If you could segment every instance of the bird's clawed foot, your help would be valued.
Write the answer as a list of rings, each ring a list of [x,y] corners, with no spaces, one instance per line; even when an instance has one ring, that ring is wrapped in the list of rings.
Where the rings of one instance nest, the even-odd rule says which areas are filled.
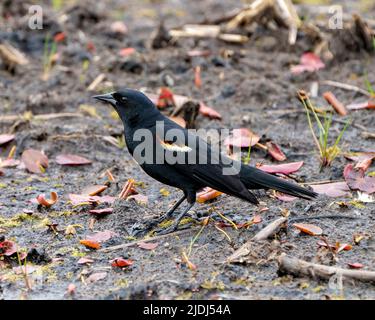
[[[171,233],[177,230],[178,226],[179,225],[174,222],[172,225],[164,229],[159,229],[155,230],[155,235],[163,235]]]
[[[141,227],[137,224],[134,225],[130,233],[131,236],[136,237],[142,235],[143,235],[149,232],[156,226],[171,217],[170,216],[169,214],[165,214],[160,217],[152,220],[148,222],[144,228],[139,228]]]

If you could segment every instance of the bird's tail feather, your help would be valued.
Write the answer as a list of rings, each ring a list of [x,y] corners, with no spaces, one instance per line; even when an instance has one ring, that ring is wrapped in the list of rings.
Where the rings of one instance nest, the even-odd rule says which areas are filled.
[[[245,185],[248,189],[259,188],[264,188],[271,189],[293,196],[309,200],[316,197],[318,194],[314,192],[295,184],[275,176],[252,167],[243,165],[240,174],[241,180]]]

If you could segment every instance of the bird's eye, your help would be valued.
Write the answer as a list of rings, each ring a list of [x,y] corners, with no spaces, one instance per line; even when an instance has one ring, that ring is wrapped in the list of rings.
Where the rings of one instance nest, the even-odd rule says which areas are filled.
[[[121,102],[126,102],[127,100],[127,98],[125,97],[121,97]]]

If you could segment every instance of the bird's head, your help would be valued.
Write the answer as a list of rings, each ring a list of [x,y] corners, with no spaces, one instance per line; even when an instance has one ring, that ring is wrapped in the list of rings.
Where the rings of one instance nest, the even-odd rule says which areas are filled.
[[[141,92],[136,90],[128,89],[123,89],[117,91],[101,95],[92,96],[96,99],[110,104],[115,108],[115,109],[124,123],[128,123],[137,122],[140,120],[145,120],[155,114],[158,114],[159,112],[149,98]]]

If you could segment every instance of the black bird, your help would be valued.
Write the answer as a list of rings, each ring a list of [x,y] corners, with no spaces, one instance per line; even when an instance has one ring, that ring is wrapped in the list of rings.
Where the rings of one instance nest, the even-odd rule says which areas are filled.
[[[183,128],[163,115],[155,106],[149,98],[139,91],[126,89],[115,92],[92,97],[94,98],[109,103],[113,106],[119,115],[124,125],[124,132],[127,148],[138,164],[147,151],[152,155],[152,160],[139,164],[148,175],[165,184],[181,189],[185,195],[163,216],[157,222],[170,217],[186,198],[188,204],[187,208],[178,215],[171,227],[158,233],[164,234],[175,230],[183,217],[193,206],[196,201],[196,192],[205,187],[210,187],[214,189],[257,205],[259,201],[248,189],[273,189],[294,196],[310,200],[318,195],[317,194],[296,184],[284,180],[255,168],[236,162],[220,152],[196,135]],[[139,149],[146,140],[138,139],[135,134],[149,131],[151,141],[144,145],[148,149],[139,154]],[[166,158],[170,156],[181,156],[182,161],[175,163],[166,161],[159,163],[154,160],[161,154]],[[228,175],[223,174],[223,170],[230,167],[230,162],[235,165],[241,165],[236,173]],[[174,137],[168,139],[166,133],[172,129],[176,136],[182,136],[183,144]],[[157,124],[164,126],[164,134],[158,133]]]

